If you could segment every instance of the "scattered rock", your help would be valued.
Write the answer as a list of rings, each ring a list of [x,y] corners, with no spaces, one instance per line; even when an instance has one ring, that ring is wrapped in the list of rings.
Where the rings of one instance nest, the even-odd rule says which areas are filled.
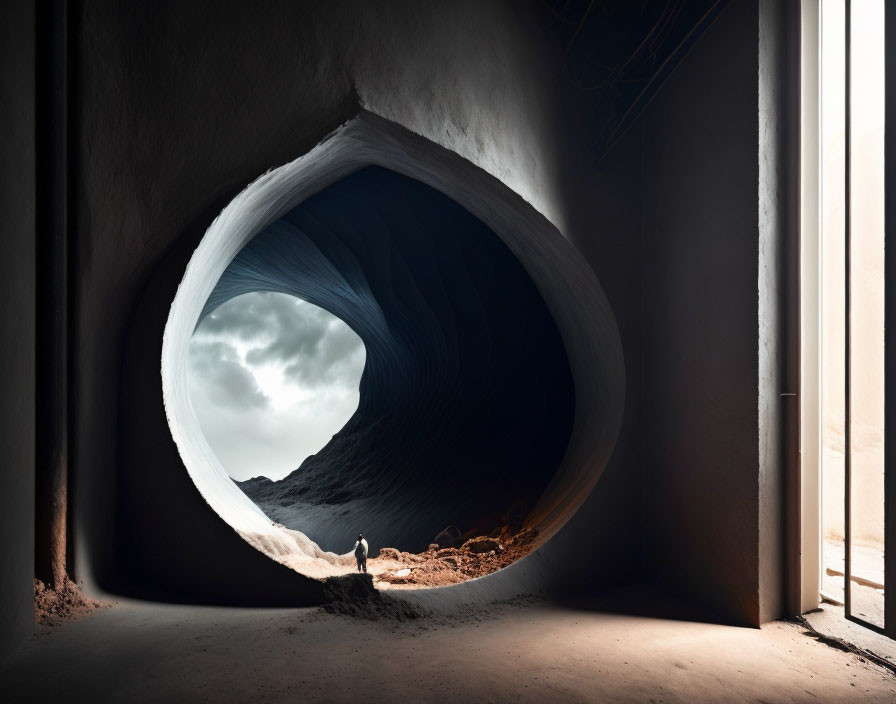
[[[507,537],[506,542],[501,543],[485,536],[475,537],[459,548],[445,548],[416,555],[387,549],[389,558],[409,566],[396,572],[390,571],[395,568],[390,565],[385,574],[379,577],[379,581],[386,584],[417,586],[440,586],[458,583],[495,572],[531,552],[534,547],[538,533],[535,529],[529,528]],[[477,552],[473,550],[474,545],[477,549],[489,546],[487,551]],[[399,576],[406,568],[409,573]]]
[[[442,548],[458,547],[460,545],[462,536],[460,529],[455,526],[449,526],[444,529],[434,538],[432,542]]]
[[[497,551],[499,543],[494,539],[483,536],[479,537],[473,538],[464,543],[462,548],[474,553],[487,553]]]
[[[377,556],[378,559],[386,559],[401,560],[401,552],[394,548],[386,547],[385,548],[381,548]]]

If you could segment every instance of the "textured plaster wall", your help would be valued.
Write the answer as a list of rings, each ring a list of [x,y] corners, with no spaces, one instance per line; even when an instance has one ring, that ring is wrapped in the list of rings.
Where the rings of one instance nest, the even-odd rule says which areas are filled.
[[[2,227],[3,256],[0,260],[0,341],[0,375],[4,386],[0,408],[3,466],[0,476],[0,644],[0,659],[21,642],[33,629],[34,473],[35,278],[34,101],[34,13],[30,2],[17,0],[0,4],[0,131],[3,135],[0,150],[0,206],[5,214]]]
[[[639,273],[642,263],[642,183],[640,129],[636,126],[599,164],[593,164],[587,151],[580,149],[563,157],[568,167],[560,176],[567,217],[567,236],[594,270],[611,305],[619,331],[625,358],[625,404],[622,426],[610,461],[590,497],[557,538],[558,549],[551,558],[554,589],[563,590],[583,589],[583,585],[619,584],[638,578],[642,572],[642,513],[641,462],[645,438],[642,431],[641,414],[643,406],[641,322],[644,304]],[[594,546],[600,559],[582,561],[581,556],[586,543]],[[576,133],[576,116],[586,113],[569,108],[571,132]]]
[[[645,558],[650,576],[672,590],[707,605],[738,623],[759,623],[759,409],[759,221],[758,4],[752,0],[735,0],[718,18],[658,94],[642,118],[644,245],[643,295]]]
[[[663,87],[627,141],[640,140],[643,226],[643,412],[644,562],[648,577],[736,622],[755,625],[782,615],[790,608],[785,596],[795,574],[788,573],[788,541],[799,536],[784,518],[799,489],[786,482],[797,452],[796,407],[796,356],[794,288],[797,277],[797,115],[798,82],[790,49],[799,24],[795,9],[762,0],[734,0]]]

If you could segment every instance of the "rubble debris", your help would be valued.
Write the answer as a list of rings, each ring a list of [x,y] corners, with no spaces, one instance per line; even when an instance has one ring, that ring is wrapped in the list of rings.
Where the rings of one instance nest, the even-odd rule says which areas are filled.
[[[57,626],[81,617],[98,609],[111,606],[111,603],[92,599],[85,595],[80,585],[67,578],[60,589],[53,589],[38,579],[34,579],[34,607],[35,621],[41,625],[50,626]]]
[[[383,548],[377,557],[368,562],[379,563],[371,570],[378,574],[378,583],[384,585],[429,586],[441,586],[458,583],[495,572],[528,554],[533,549],[538,533],[534,528],[529,528],[512,535],[504,531],[504,541],[482,536],[472,538],[459,547],[446,547],[417,554],[398,551],[394,548]]]
[[[462,541],[462,534],[460,529],[455,526],[449,526],[444,529],[433,539],[432,543],[441,548],[459,547]]]
[[[462,547],[474,553],[487,553],[498,550],[501,544],[495,539],[480,536],[480,537],[473,538],[465,542]]]

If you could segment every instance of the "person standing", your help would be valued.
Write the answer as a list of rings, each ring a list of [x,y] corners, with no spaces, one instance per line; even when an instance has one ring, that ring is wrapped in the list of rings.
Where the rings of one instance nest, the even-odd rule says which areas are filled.
[[[368,544],[363,534],[359,534],[358,538],[355,544],[354,551],[359,572],[367,573],[367,566],[366,564],[368,552]]]

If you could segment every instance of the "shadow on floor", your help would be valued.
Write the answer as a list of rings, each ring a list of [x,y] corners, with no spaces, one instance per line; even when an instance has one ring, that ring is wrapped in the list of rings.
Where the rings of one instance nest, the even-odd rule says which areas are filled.
[[[584,597],[569,597],[550,600],[553,604],[574,610],[669,620],[719,625],[743,625],[732,623],[706,609],[684,601],[647,584],[637,584],[613,588],[597,595]]]

